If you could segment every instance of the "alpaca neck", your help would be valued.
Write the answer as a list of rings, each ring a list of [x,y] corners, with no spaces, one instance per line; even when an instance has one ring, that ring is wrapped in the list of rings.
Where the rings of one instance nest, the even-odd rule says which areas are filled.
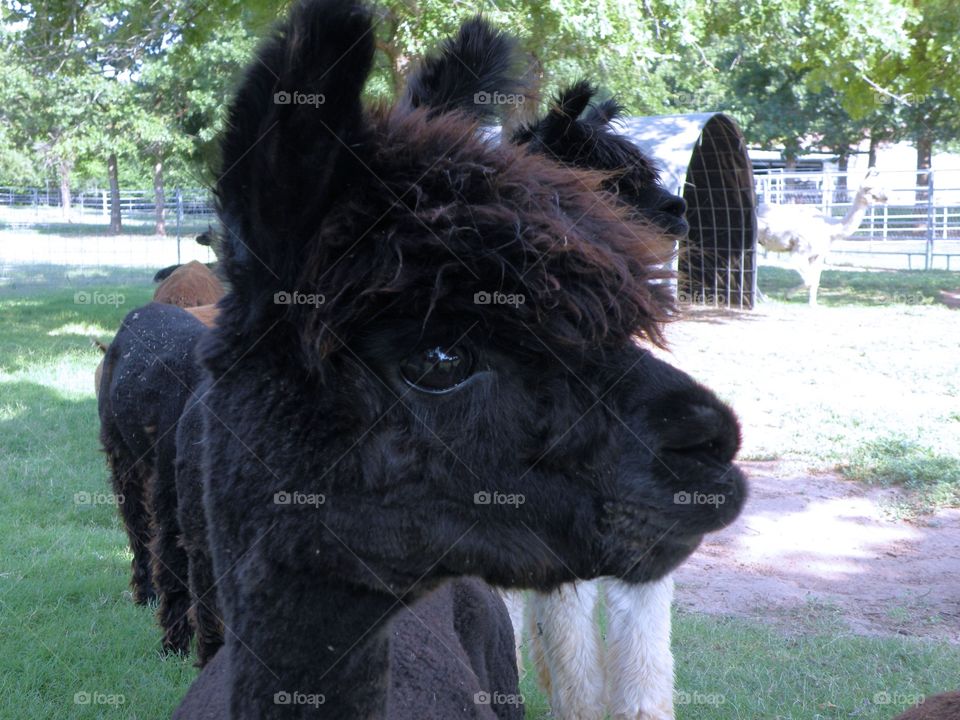
[[[850,209],[844,218],[840,227],[843,237],[849,237],[858,230],[865,216],[870,203],[867,199],[863,190],[861,189],[856,196]]]
[[[389,679],[389,638],[386,630],[391,617],[402,605],[391,595],[347,588],[335,583],[323,584],[301,579],[292,579],[259,596],[257,604],[265,614],[252,618],[249,630],[236,632],[239,640],[233,647],[235,660],[231,679],[232,717],[247,720],[280,716],[287,718],[323,718],[327,720],[381,720],[387,717],[387,694]]]

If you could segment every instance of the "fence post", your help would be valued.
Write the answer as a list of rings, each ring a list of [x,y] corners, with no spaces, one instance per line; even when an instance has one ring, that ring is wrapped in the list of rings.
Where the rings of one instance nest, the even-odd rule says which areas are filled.
[[[934,175],[932,167],[927,176],[927,226],[926,239],[925,270],[931,270],[933,262],[934,238],[935,234],[934,201],[933,197],[934,191]]]
[[[178,186],[175,191],[176,205],[176,217],[177,239],[177,264],[181,264],[181,230],[183,218],[183,200],[181,191]]]

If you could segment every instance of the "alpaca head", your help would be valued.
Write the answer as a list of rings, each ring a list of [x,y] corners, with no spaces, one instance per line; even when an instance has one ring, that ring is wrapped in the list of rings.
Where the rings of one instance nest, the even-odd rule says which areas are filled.
[[[881,183],[879,173],[876,168],[870,168],[860,187],[859,193],[868,207],[877,204],[885,204],[888,200],[888,193]]]
[[[595,88],[587,81],[581,81],[560,92],[545,117],[515,133],[513,141],[570,166],[603,170],[611,174],[603,186],[618,195],[619,199],[643,210],[645,215],[667,233],[681,237],[687,234],[689,226],[685,218],[686,204],[683,199],[664,189],[660,183],[657,168],[629,139],[612,131],[611,125],[622,115],[622,108],[613,98],[592,106],[590,102],[596,94]]]
[[[206,400],[215,419],[207,426],[212,501],[218,514],[213,544],[238,554],[262,534],[256,553],[302,577],[331,573],[345,583],[374,590],[417,591],[451,575],[478,575],[498,584],[544,588],[580,577],[615,575],[637,582],[663,576],[689,555],[704,535],[734,519],[745,497],[745,479],[732,462],[739,444],[737,420],[727,406],[688,376],[654,357],[642,342],[660,342],[668,290],[661,267],[672,251],[674,240],[608,191],[613,173],[569,167],[524,145],[494,142],[478,131],[479,114],[429,99],[429,88],[392,108],[363,109],[360,93],[371,67],[374,39],[367,10],[350,2],[326,0],[300,6],[251,67],[231,108],[218,193],[226,237],[223,262],[231,288],[202,356],[214,382]],[[498,90],[502,76],[470,63],[490,61],[481,51],[443,81],[451,98]]]

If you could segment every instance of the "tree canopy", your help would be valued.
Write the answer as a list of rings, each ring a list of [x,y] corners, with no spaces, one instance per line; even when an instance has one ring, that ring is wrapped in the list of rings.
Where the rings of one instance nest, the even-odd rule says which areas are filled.
[[[378,56],[368,92],[373,99],[396,95],[413,60],[455,30],[462,20],[478,12],[518,35],[541,99],[548,97],[562,84],[583,77],[591,78],[635,115],[727,110],[739,120],[751,145],[782,148],[788,160],[815,148],[845,156],[865,138],[875,142],[906,139],[918,145],[918,167],[928,167],[932,148],[955,146],[960,126],[960,73],[955,72],[960,36],[960,4],[947,0],[743,0],[728,2],[693,0],[548,0],[484,2],[477,5],[450,4],[444,0],[383,0],[375,7]],[[174,0],[162,4],[139,0],[39,1],[0,0],[0,58],[5,70],[0,86],[0,184],[31,184],[54,180],[62,187],[118,185],[163,188],[164,182],[196,186],[208,182],[228,96],[257,42],[288,5],[281,0]]]

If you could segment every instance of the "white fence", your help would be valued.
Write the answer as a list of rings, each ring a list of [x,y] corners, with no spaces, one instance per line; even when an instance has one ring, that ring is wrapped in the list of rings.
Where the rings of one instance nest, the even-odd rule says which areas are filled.
[[[109,223],[112,204],[109,191],[105,189],[83,190],[72,193],[70,208],[64,209],[58,189],[48,188],[21,188],[0,186],[0,220],[19,215],[23,224],[38,223],[77,222],[86,224]],[[168,224],[175,225],[178,220],[183,224],[195,225],[199,222],[211,222],[215,214],[212,198],[207,190],[173,188],[165,193],[164,201],[165,219]],[[154,192],[150,190],[121,190],[119,194],[119,204],[122,220],[137,225],[154,221],[156,208]]]
[[[212,195],[207,190],[171,188],[165,196],[166,237],[154,236],[155,207],[153,190],[122,191],[119,198],[124,231],[119,235],[109,234],[110,198],[108,190],[76,191],[69,213],[62,209],[58,189],[0,187],[0,265],[21,264],[77,265],[97,267],[157,267],[193,259],[210,260],[210,251],[195,244],[193,238],[216,222]],[[939,269],[960,270],[960,187],[939,188],[935,171],[930,171],[928,184],[918,187],[916,171],[880,173],[877,183],[887,194],[887,203],[870,207],[858,230],[847,240],[833,243],[830,262],[877,268]],[[765,171],[755,173],[757,203],[795,203],[813,205],[829,216],[842,217],[849,212],[863,178],[860,174]]]

